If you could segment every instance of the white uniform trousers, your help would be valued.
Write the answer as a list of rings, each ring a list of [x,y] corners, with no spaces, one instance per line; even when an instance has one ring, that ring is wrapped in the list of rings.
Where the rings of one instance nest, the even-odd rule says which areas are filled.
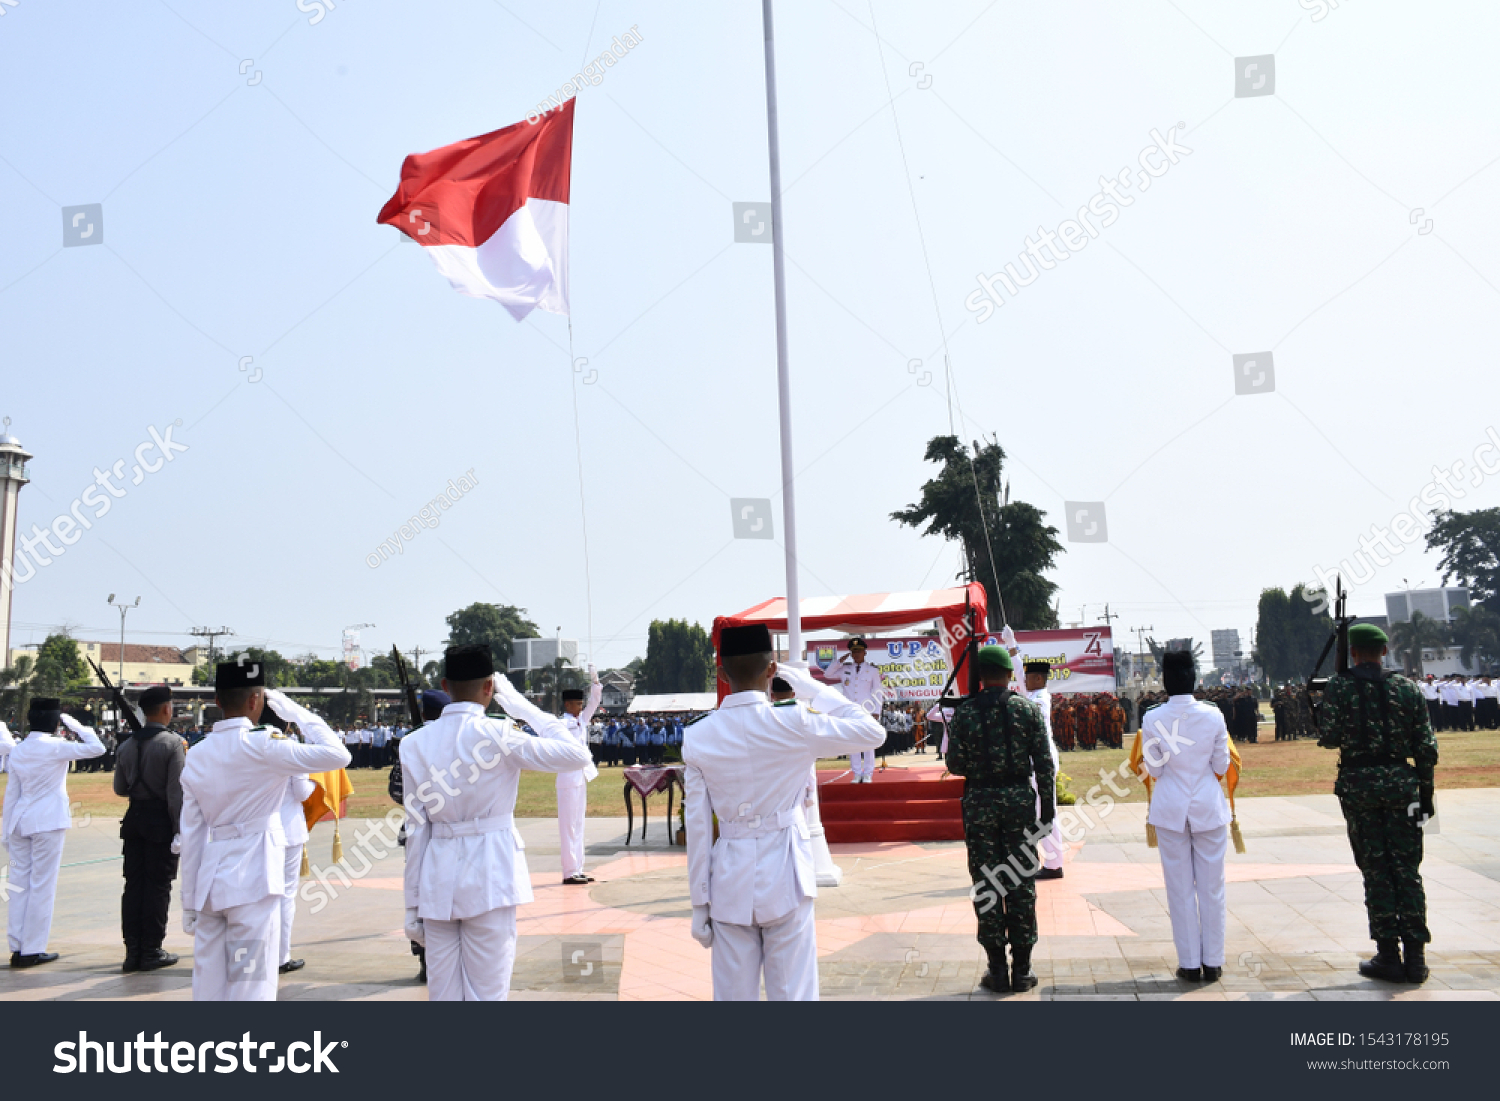
[[[282,895],[274,894],[255,901],[218,910],[200,911],[194,937],[193,1001],[276,1001],[278,981],[276,953],[279,948]]]
[[[1044,867],[1048,869],[1059,869],[1063,867],[1063,856],[1066,851],[1066,846],[1062,836],[1059,818],[1057,812],[1062,809],[1054,804],[1054,816],[1050,835],[1038,845],[1039,854],[1042,858]],[[1039,794],[1036,801],[1036,812],[1040,822],[1041,806]],[[1036,788],[1036,782],[1033,776],[1032,787]]]
[[[516,906],[497,908],[471,918],[449,921],[424,919],[429,1001],[505,1001],[508,997],[516,950]]]
[[[8,939],[11,952],[32,955],[44,952],[48,941],[66,829],[57,829],[24,836],[15,833],[8,839],[9,863]]]
[[[295,916],[297,892],[300,886],[300,871],[305,845],[289,845],[286,850],[285,871],[285,888],[280,907],[280,920],[279,949],[276,961],[278,966],[289,961],[291,948],[291,935]]]
[[[850,756],[851,770],[856,777],[868,778],[873,776],[876,756],[873,750],[854,751]]]
[[[584,872],[584,830],[587,800],[587,784],[579,772],[557,774],[556,783],[562,877],[565,879]]]
[[[758,1001],[763,973],[767,999],[771,1001],[817,1001],[819,997],[814,899],[805,897],[795,910],[777,924],[744,926],[715,921],[712,925],[714,939],[711,950],[711,964],[715,1001]]]
[[[1206,966],[1222,967],[1225,961],[1226,897],[1226,863],[1230,827],[1221,826],[1206,830],[1172,830],[1157,826],[1156,830],[1174,940],[1180,967],[1190,969]]]

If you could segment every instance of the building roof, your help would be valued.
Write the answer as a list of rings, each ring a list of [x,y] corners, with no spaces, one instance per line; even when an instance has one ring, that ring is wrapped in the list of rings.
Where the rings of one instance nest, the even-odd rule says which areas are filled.
[[[178,647],[140,644],[125,644],[123,660],[132,663],[153,663],[190,665],[194,663]],[[121,660],[119,643],[100,643],[98,660],[104,665]]]

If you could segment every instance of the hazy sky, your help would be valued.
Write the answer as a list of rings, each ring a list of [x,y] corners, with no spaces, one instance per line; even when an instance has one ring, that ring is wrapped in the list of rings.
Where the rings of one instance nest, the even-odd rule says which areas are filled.
[[[132,641],[186,644],[188,627],[230,625],[240,641],[333,655],[345,625],[365,622],[368,649],[441,645],[446,613],[476,600],[516,603],[611,666],[642,653],[652,617],[712,618],[784,592],[780,542],[732,539],[729,497],[775,497],[779,486],[770,248],[733,242],[732,202],[769,198],[760,4],[339,0],[22,1],[0,9],[0,365],[0,412],[35,456],[20,521],[46,527],[106,468],[125,458],[126,495],[16,593],[14,646],[62,625],[107,641],[119,627],[105,596],[144,597],[129,621]],[[1065,622],[1117,612],[1116,632],[1149,625],[1158,638],[1253,626],[1257,594],[1348,558],[1447,465],[1469,458],[1493,425],[1500,247],[1495,5],[1323,2],[925,3],[805,0],[777,5],[777,39],[803,595],[927,588],[951,582],[958,554],[886,519],[920,492],[924,442],[960,417],[965,440],[994,432],[1008,453],[1012,495],[1044,509],[1066,546],[1056,571]],[[406,156],[513,123],[632,26],[644,41],[578,98],[571,201],[572,353],[567,319],[540,313],[517,325],[499,305],[456,295],[418,248],[374,221]],[[1153,129],[1187,149],[1083,246],[978,324],[965,300],[1043,231],[1054,232],[1154,143]],[[478,485],[399,556],[372,570],[366,557],[439,490],[471,469]],[[1415,543],[1355,592],[1354,611],[1378,614],[1385,589],[1437,583],[1436,559]],[[1065,502],[1104,502],[1108,542],[1068,542]],[[135,448],[177,421],[173,462],[129,486]],[[101,244],[64,248],[64,207],[102,203]],[[1237,396],[1234,356],[1270,351],[1275,385]],[[588,592],[574,432],[576,398],[588,529]],[[1458,507],[1496,505],[1496,478],[1478,478]],[[955,386],[941,370],[945,328]]]

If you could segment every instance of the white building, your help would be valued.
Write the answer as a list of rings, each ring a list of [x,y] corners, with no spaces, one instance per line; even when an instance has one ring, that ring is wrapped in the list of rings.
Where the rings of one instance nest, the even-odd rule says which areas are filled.
[[[29,483],[27,463],[33,456],[25,450],[17,439],[9,434],[9,418],[4,419],[4,428],[0,432],[0,657],[9,656],[11,640],[10,633],[12,613],[12,575],[18,523],[17,516],[18,498],[21,487]]]

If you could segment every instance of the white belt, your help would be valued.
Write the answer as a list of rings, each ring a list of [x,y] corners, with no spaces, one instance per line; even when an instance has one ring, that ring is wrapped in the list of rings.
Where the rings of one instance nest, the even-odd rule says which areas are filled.
[[[719,832],[721,837],[729,839],[750,839],[772,836],[786,829],[798,826],[805,828],[805,818],[802,807],[799,806],[770,815],[755,815],[729,820],[719,820]]]
[[[268,819],[255,820],[248,822],[209,826],[209,842],[238,839],[267,833],[272,831],[279,822],[279,816],[273,816]]]
[[[474,836],[493,832],[510,831],[513,827],[513,815],[505,815],[496,817],[467,820],[456,822],[430,822],[430,837],[447,839]]]

